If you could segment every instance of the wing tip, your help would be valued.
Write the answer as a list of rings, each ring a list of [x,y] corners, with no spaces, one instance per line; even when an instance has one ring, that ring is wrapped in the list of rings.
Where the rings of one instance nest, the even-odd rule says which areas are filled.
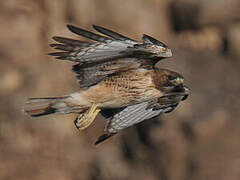
[[[96,34],[87,30],[82,29],[72,25],[68,24],[66,25],[67,27],[71,32],[84,37],[92,40],[101,42],[105,42],[112,39],[110,39],[110,38]]]
[[[92,27],[98,32],[102,33],[103,29],[104,30],[110,31],[110,30],[100,26],[96,25],[93,24]],[[104,33],[103,32],[103,34],[104,34]]]
[[[72,32],[79,35],[83,35],[84,31],[85,33],[89,31],[84,30],[73,25],[67,24],[66,27]]]
[[[96,31],[96,28],[100,27],[99,26],[94,24],[92,26]]]
[[[155,45],[159,45],[163,47],[167,48],[167,45],[160,41],[154,38],[153,37],[146,34],[142,34],[144,35],[142,37],[143,41],[147,41],[150,42]]]
[[[66,24],[66,26],[69,30],[75,27],[76,26],[74,26],[70,24]]]
[[[51,38],[55,41],[60,41],[58,40],[62,38],[59,36],[54,36]]]
[[[94,144],[95,145],[97,145],[108,139],[114,135],[115,135],[115,133],[111,133],[109,134],[104,134],[98,137],[98,138]]]
[[[68,54],[65,52],[51,52],[53,53],[48,53],[48,55],[53,56],[63,56]]]

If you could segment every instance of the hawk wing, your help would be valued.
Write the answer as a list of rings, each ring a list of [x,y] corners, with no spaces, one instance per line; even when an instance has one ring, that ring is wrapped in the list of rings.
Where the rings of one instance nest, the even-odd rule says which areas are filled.
[[[68,60],[81,63],[79,64],[88,63],[95,63],[107,61],[120,58],[129,57],[139,57],[154,58],[171,57],[172,55],[171,51],[166,45],[159,41],[147,35],[143,35],[143,42],[138,42],[129,38],[107,29],[102,27],[93,25],[93,29],[107,36],[99,35],[76,27],[71,25],[67,25],[68,29],[72,32],[79,35],[98,42],[88,42],[61,37],[53,37],[53,39],[59,43],[55,44],[50,44],[53,48],[64,51],[62,52],[56,52],[48,54],[56,57],[57,59]]]
[[[68,25],[69,30],[74,33],[89,39],[98,42],[89,42],[77,40],[61,37],[54,37],[52,38],[59,43],[49,45],[55,48],[62,51],[50,53],[49,55],[56,56],[56,59],[69,60],[78,63],[73,66],[73,70],[76,74],[76,76],[82,88],[91,86],[101,81],[105,78],[113,74],[124,71],[141,67],[148,68],[152,68],[156,62],[163,58],[170,57],[172,56],[171,50],[167,46],[161,42],[147,35],[143,35],[143,42],[136,41],[117,33],[105,28],[98,26],[93,26],[95,30],[103,34],[104,35],[99,35],[76,27],[71,25]]]
[[[124,58],[126,59],[118,59],[114,61],[109,61],[93,65],[91,64],[79,65],[81,64],[75,64],[72,69],[74,73],[75,72],[77,80],[80,85],[81,88],[89,87],[96,84],[101,81],[110,76],[117,73],[134,69],[141,68],[148,68],[152,67],[149,62],[146,61],[148,60],[140,59]]]
[[[111,115],[111,110],[103,111],[102,110],[102,115],[106,117],[110,117],[105,127],[105,129],[106,133],[100,136],[96,142],[95,144],[98,144],[102,142],[120,131],[141,122],[145,120],[151,119],[160,115],[164,113],[168,113],[174,110],[180,102],[186,99],[189,91],[187,87],[175,87],[171,94],[163,96],[163,97],[146,102],[130,106],[120,109],[114,110]]]

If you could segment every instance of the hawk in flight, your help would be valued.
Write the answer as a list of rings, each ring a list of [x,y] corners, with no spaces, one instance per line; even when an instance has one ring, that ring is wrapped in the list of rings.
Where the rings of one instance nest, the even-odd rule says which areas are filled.
[[[176,72],[155,67],[155,64],[162,59],[173,56],[171,50],[163,43],[145,34],[144,33],[141,43],[105,28],[93,25],[93,28],[103,35],[96,34],[76,27],[71,25],[66,25],[71,32],[94,41],[84,41],[56,36],[52,38],[57,42],[49,45],[59,51],[48,54],[62,60],[67,60],[75,62],[72,69],[80,85],[80,90],[65,96],[60,97],[42,98],[31,98],[27,100],[24,108],[24,112],[33,117],[57,113],[55,114],[75,113],[79,115],[74,122],[78,129],[82,130],[88,127],[94,120],[99,112],[108,119],[105,131],[107,132],[98,138],[97,144],[126,128],[147,119],[157,116],[162,113],[166,113],[172,111],[179,103],[187,98],[189,91],[185,85],[183,76]]]

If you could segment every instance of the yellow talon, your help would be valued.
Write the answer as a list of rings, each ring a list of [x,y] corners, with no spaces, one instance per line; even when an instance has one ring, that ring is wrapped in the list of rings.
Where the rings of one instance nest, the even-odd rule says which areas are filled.
[[[78,117],[75,123],[75,125],[76,125],[78,129],[83,130],[87,128],[94,120],[100,111],[101,111],[98,107],[97,109],[98,105],[97,104],[93,104],[90,109],[89,109],[83,114]]]

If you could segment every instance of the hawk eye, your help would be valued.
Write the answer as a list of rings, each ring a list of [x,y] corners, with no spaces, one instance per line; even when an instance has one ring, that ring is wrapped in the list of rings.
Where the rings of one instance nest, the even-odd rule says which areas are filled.
[[[173,80],[177,78],[176,77],[171,75],[169,75],[167,76],[169,80]]]

